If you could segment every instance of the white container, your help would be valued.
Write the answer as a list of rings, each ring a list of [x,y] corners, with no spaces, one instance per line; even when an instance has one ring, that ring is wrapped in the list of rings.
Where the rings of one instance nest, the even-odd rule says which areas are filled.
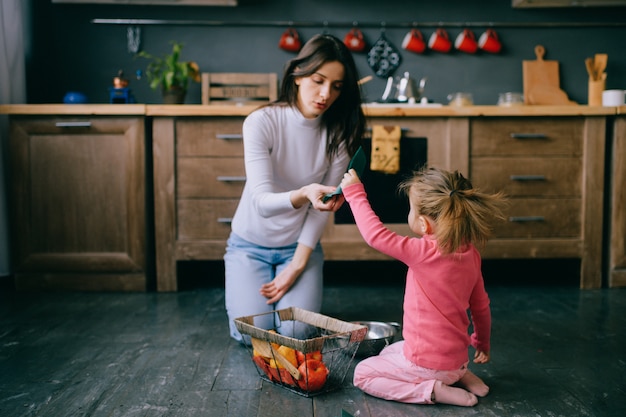
[[[626,90],[620,90],[614,89],[612,90],[606,90],[602,92],[602,105],[611,107],[625,105]]]

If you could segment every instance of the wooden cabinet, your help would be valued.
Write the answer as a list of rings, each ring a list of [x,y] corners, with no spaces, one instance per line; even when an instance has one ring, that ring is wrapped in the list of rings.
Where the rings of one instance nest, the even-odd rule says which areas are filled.
[[[608,281],[609,287],[626,287],[626,163],[626,106],[621,106],[620,115],[616,117],[611,141],[610,188],[610,209],[608,251],[609,259]]]
[[[145,150],[144,118],[137,116],[50,116],[38,115],[26,116],[12,115],[10,119],[10,198],[13,263],[17,289],[131,290],[146,290],[146,243]]]
[[[244,117],[228,117],[156,117],[153,123],[153,144],[155,199],[155,226],[157,273],[157,286],[160,291],[173,291],[177,289],[176,262],[180,260],[221,260],[225,252],[226,240],[230,232],[230,220],[234,214],[245,180],[241,129]],[[467,150],[468,119],[434,118],[425,119],[391,118],[370,119],[370,124],[401,125],[405,136],[426,139],[428,159],[440,166],[458,169],[466,169],[468,165]],[[321,241],[328,260],[386,259],[384,255],[368,247],[363,241],[355,225],[336,225],[332,215]],[[406,223],[390,226],[408,234]]]
[[[606,117],[437,117],[396,117],[368,116],[368,124],[396,125],[402,127],[404,140],[425,141],[425,159],[428,165],[462,172],[486,190],[504,190],[511,198],[509,221],[496,227],[494,238],[483,251],[484,258],[581,258],[581,288],[600,288],[602,281],[602,235],[605,137]],[[205,117],[158,117],[154,118],[153,149],[154,162],[157,278],[158,290],[172,291],[177,289],[176,264],[178,260],[222,260],[234,212],[245,181],[241,129],[244,116]],[[368,260],[389,258],[366,245],[354,224],[338,222],[332,214],[321,239],[327,260]],[[411,234],[404,217],[395,222],[386,222],[389,228],[402,234]]]
[[[232,219],[245,182],[245,172],[243,158],[242,127],[244,117],[219,117],[159,117],[154,119],[153,128],[154,181],[155,193],[155,227],[157,270],[157,287],[159,291],[173,291],[177,289],[176,262],[180,260],[219,260],[223,257]]]
[[[470,177],[476,185],[488,191],[503,190],[509,197],[508,221],[495,227],[495,238],[490,241],[483,254],[485,258],[581,258],[581,274],[580,287],[585,288],[596,288],[602,285],[602,245],[605,133],[606,123],[604,117],[533,117],[515,118],[500,117],[496,118],[473,118],[470,124]]]
[[[146,290],[150,253],[148,239],[154,233],[157,290],[164,292],[177,290],[176,263],[185,260],[222,260],[232,218],[245,183],[242,135],[242,122],[255,106],[154,106],[109,104],[77,106],[53,105],[22,105],[0,106],[0,113],[10,114],[11,128],[9,143],[12,254],[17,286],[21,289],[62,288],[85,290]],[[457,108],[445,106],[438,108],[365,108],[369,125],[401,126],[406,147],[400,154],[425,161],[429,165],[462,172],[483,189],[505,191],[510,197],[509,221],[498,225],[482,255],[487,259],[572,258],[581,259],[580,284],[583,289],[602,286],[603,260],[608,258],[608,285],[626,287],[626,218],[623,207],[626,202],[626,107],[621,107],[615,120],[610,152],[605,154],[607,119],[616,109],[584,106],[521,106],[517,108],[500,108],[496,106],[472,106]],[[321,240],[328,260],[357,260],[390,259],[367,246],[353,223],[339,221],[339,213],[331,215]],[[410,235],[403,213],[385,221],[390,229]],[[146,198],[151,184],[154,190],[154,221],[147,221]],[[152,141],[152,175],[146,175],[146,139]],[[609,202],[608,238],[603,242],[604,211]],[[145,138],[144,117],[148,120],[151,137]],[[605,155],[610,155],[611,164],[605,172]]]

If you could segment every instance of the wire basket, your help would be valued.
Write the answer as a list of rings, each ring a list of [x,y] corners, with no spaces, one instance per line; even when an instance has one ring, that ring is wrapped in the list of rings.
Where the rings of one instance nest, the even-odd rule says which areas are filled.
[[[254,363],[261,378],[303,396],[309,397],[335,390],[341,387],[360,343],[368,333],[366,326],[343,321],[295,307],[255,315],[242,317],[234,320],[236,327],[242,335],[252,338],[249,348]],[[272,328],[266,329],[268,322],[273,324]],[[307,336],[302,338],[303,330]],[[291,363],[285,363],[285,359]]]

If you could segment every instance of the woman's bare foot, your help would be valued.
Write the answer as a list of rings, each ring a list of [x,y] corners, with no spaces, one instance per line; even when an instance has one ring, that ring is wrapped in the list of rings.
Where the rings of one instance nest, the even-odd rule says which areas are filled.
[[[485,397],[489,392],[489,388],[479,377],[474,374],[468,369],[465,374],[458,382],[459,386],[460,385],[472,393],[480,397]]]
[[[477,404],[478,400],[476,396],[462,388],[451,387],[439,381],[436,381],[433,392],[434,396],[433,400],[437,403],[442,403],[460,406],[465,406],[469,407]]]

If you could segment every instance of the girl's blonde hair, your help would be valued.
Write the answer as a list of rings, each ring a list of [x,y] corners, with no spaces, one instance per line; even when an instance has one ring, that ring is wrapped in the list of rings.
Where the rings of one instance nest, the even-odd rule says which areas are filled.
[[[497,219],[505,220],[503,211],[506,201],[502,193],[486,194],[477,189],[473,188],[472,183],[457,171],[451,172],[435,168],[428,168],[417,172],[410,178],[400,184],[399,189],[407,195],[413,208],[418,214],[428,216],[436,223],[435,236],[442,253],[447,254],[453,253],[464,246],[471,243],[478,247],[484,247],[491,234],[490,221]]]

